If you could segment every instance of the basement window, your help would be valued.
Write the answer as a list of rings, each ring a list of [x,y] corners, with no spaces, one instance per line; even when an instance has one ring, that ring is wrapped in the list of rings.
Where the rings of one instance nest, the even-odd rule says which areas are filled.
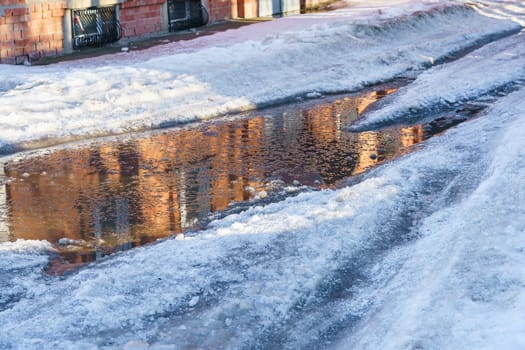
[[[168,15],[170,27],[170,31],[185,29],[196,27],[206,24],[208,21],[208,13],[200,0],[167,0],[168,8]]]
[[[72,10],[72,14],[73,48],[76,49],[84,47],[97,46],[107,43],[118,41],[121,36],[120,24],[117,18],[116,6],[110,7],[100,7],[76,10]]]

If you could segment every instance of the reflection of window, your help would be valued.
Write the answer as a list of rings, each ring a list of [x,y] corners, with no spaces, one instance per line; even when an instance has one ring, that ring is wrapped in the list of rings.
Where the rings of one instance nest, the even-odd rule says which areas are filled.
[[[8,222],[7,199],[7,195],[6,184],[0,186],[0,242],[4,242],[9,240],[9,229]]]
[[[181,214],[181,228],[193,228],[201,220],[205,219],[208,215],[211,209],[210,187],[211,182],[210,171],[211,165],[209,159],[207,159],[194,164],[189,164],[180,170],[179,177],[180,182],[179,197],[180,202],[179,206]]]
[[[129,200],[125,197],[119,197],[115,198],[109,198],[93,208],[92,213],[92,236],[99,238],[103,235],[109,233],[114,233],[120,236],[130,234],[130,221]]]
[[[72,13],[73,47],[77,48],[89,46],[96,46],[105,43],[116,41],[120,39],[120,26],[116,16],[116,12],[115,7],[100,7],[98,8],[94,8],[78,10],[73,10]]]
[[[129,206],[128,199],[124,197],[115,199],[116,213],[116,231],[117,235],[128,235],[130,232],[130,222]]]
[[[9,240],[9,231],[8,218],[7,195],[7,184],[0,184],[0,242],[4,242]],[[0,179],[6,176],[6,170],[4,166],[0,166]]]

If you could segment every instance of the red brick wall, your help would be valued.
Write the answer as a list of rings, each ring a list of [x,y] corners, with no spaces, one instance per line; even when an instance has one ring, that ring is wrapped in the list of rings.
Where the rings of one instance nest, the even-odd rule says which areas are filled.
[[[65,2],[54,2],[43,4],[26,5],[25,0],[0,0],[0,5],[3,9],[3,13],[0,13],[0,63],[23,63],[26,58],[33,60],[43,57],[55,55],[63,50],[63,21]]]
[[[236,0],[209,0],[209,5],[208,9],[210,17],[209,22],[221,21],[220,20],[232,18],[232,2],[236,2]]]
[[[122,31],[122,37],[129,37],[138,36],[150,33],[158,32],[163,30],[162,8],[163,6],[164,0],[130,0],[121,4],[120,16],[120,20]]]

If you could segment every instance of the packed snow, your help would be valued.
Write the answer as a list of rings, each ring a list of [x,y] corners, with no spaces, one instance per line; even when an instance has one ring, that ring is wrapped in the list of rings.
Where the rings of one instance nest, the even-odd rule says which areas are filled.
[[[523,34],[515,34],[524,16],[521,2],[480,1],[474,9],[435,1],[401,1],[348,2],[353,6],[337,12],[287,18],[146,51],[40,67],[1,66],[0,99],[1,141],[5,148],[43,139],[63,139],[113,133],[211,117],[226,112],[250,108],[315,93],[350,91],[407,74],[416,79],[370,111],[360,125],[408,122],[410,113],[445,109],[489,95],[483,102],[487,107],[477,117],[427,141],[419,150],[378,167],[340,189],[305,193],[265,206],[256,206],[213,222],[207,229],[122,253],[62,277],[50,277],[43,272],[55,249],[48,241],[0,242],[0,349],[22,349],[220,348],[307,349],[516,349],[525,348],[525,116]],[[482,45],[461,58],[451,55]],[[5,180],[0,172],[0,188],[5,188]]]

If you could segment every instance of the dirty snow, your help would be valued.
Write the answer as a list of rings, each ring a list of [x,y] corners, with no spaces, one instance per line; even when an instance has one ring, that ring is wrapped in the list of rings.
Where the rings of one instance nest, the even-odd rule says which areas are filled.
[[[122,253],[59,279],[42,273],[54,250],[48,242],[22,241],[0,243],[0,348],[5,349],[239,348],[442,349],[519,349],[525,347],[525,144],[525,89],[518,83],[511,94],[495,94],[480,116],[426,142],[421,149],[367,173],[360,183],[336,190],[307,193],[262,207],[254,207],[214,222],[207,230]],[[0,67],[0,118],[4,145],[15,145],[25,141],[106,133],[198,118],[309,93],[351,90],[409,72],[415,75],[429,69],[372,114],[383,113],[392,122],[404,117],[402,100],[420,111],[440,104],[440,93],[453,103],[472,99],[487,91],[522,79],[522,34],[498,40],[458,60],[430,69],[430,63],[493,35],[515,30],[518,11],[505,1],[498,19],[460,8],[433,10],[432,15],[389,20],[388,16],[410,13],[418,2],[396,1],[393,7],[380,0],[371,4],[384,7],[380,14],[374,6],[351,6],[346,13],[306,16],[313,23],[295,33],[269,34],[264,40],[242,41],[230,31],[224,45],[212,46],[213,41],[187,43],[182,53],[167,53],[178,46],[130,55],[118,63],[106,63],[107,58],[42,67]],[[375,25],[347,23],[350,11],[359,11],[358,19]],[[452,78],[464,68],[470,73],[471,84]],[[229,64],[252,61],[256,70]],[[253,27],[255,34],[272,26],[264,23]],[[411,101],[406,97],[419,90],[421,98]],[[430,90],[432,81],[448,85]],[[229,58],[233,49],[242,57]],[[0,173],[0,189],[7,187]],[[512,6],[523,8],[517,0]]]

